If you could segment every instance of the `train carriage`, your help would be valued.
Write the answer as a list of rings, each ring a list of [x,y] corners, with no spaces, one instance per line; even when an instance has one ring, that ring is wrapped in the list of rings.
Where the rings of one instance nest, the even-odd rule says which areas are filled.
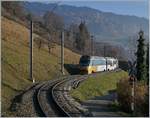
[[[106,57],[106,61],[107,65],[106,64],[107,69],[105,69],[109,71],[110,70],[116,70],[114,69],[118,68],[118,60],[114,58],[110,57]]]
[[[106,71],[106,70],[110,71],[108,70],[113,70],[117,68],[118,66],[118,60],[114,58],[110,57],[106,57],[90,56],[82,56],[80,59],[79,66],[79,70],[80,68],[81,73],[85,73],[89,74],[97,72]]]

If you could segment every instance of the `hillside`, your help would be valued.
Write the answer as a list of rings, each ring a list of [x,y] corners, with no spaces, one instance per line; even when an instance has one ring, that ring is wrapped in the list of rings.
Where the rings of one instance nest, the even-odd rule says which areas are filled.
[[[4,17],[1,17],[2,35],[2,39],[1,43],[2,49],[2,89],[1,93],[2,97],[2,115],[9,116],[11,115],[11,112],[9,112],[9,108],[11,103],[12,98],[19,92],[21,92],[23,89],[32,84],[32,82],[28,79],[29,77],[29,30],[25,27],[15,22]],[[56,44],[54,48],[53,47],[52,52],[50,55],[48,52],[48,48],[44,44],[40,50],[39,51],[37,47],[34,42],[33,59],[33,75],[36,81],[36,82],[46,80],[53,79],[58,77],[61,76],[60,67],[60,46]],[[64,50],[65,56],[65,64],[74,64],[78,63],[80,55],[77,54],[65,48]],[[68,74],[66,70],[65,69],[65,73]],[[34,34],[34,36],[39,36],[35,34]]]
[[[123,45],[125,43],[130,44],[129,42],[129,38],[133,38],[136,36],[140,29],[143,29],[145,33],[146,38],[148,38],[148,19],[138,17],[134,16],[124,15],[119,15],[112,13],[105,12],[90,8],[86,7],[78,7],[67,5],[58,5],[58,6],[55,4],[46,4],[38,2],[25,2],[24,5],[27,11],[29,11],[36,15],[41,16],[47,11],[53,10],[52,9],[56,6],[57,6],[54,11],[54,12],[58,14],[64,18],[65,24],[67,24],[69,25],[73,23],[75,24],[79,24],[81,21],[85,21],[88,28],[91,34],[95,34],[93,35],[95,36],[97,41],[109,42],[111,43],[118,44],[118,43]]]

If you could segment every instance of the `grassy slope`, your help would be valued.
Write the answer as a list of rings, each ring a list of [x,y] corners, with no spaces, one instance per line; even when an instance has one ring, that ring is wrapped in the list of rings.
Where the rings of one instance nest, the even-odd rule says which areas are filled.
[[[21,91],[28,86],[32,84],[28,79],[29,75],[29,30],[25,27],[13,21],[9,20],[6,18],[2,17],[1,22],[2,20],[2,40],[1,44],[2,48],[2,92],[1,90],[2,98],[2,114],[8,115],[8,109],[11,103],[11,100],[16,94],[17,93]],[[41,50],[38,50],[36,45],[34,43],[34,55],[33,59],[34,61],[33,74],[36,81],[40,81],[45,80],[52,79],[61,75],[60,70],[60,46],[56,45],[52,51],[52,54],[49,54],[46,46],[43,46]],[[80,55],[77,54],[67,49],[65,49],[65,63],[77,63],[79,59]]]
[[[116,85],[118,81],[122,78],[128,77],[128,74],[124,71],[119,71],[121,72],[104,73],[102,73],[95,77],[91,77],[87,79],[87,80],[80,84],[78,88],[71,91],[71,95],[76,99],[80,101],[86,100],[90,98],[92,98],[96,96],[100,96],[106,94],[109,90],[113,90],[116,89]]]

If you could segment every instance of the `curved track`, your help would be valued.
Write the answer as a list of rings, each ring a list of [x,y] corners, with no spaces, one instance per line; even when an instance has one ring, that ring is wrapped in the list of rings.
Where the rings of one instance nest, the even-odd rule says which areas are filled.
[[[91,116],[91,114],[88,110],[84,108],[68,94],[71,89],[74,89],[83,81],[89,76],[94,76],[97,74],[92,74],[90,75],[77,75],[67,76],[60,79],[52,80],[41,83],[40,84],[38,83],[32,88],[28,90],[26,90],[22,96],[21,100],[22,100],[21,104],[22,104],[19,108],[17,117],[18,116],[33,116],[52,117],[56,117],[63,116],[74,117],[87,116]]]
[[[52,86],[56,84],[58,81],[57,79],[56,81],[50,82],[48,82],[41,87],[38,92],[36,97],[37,97],[38,104],[43,114],[44,117],[49,116],[56,117],[61,116],[64,114],[60,114],[58,110],[56,108],[54,102],[52,98],[51,92],[48,91],[51,91]]]
[[[82,108],[81,105],[72,98],[69,96],[68,92],[73,88],[77,87],[79,83],[86,79],[88,77],[86,76],[80,76],[82,77],[77,77],[73,79],[67,79],[62,81],[58,83],[53,87],[52,92],[53,98],[58,107],[67,115],[65,116],[73,117],[86,116],[90,116],[90,115],[87,110],[87,109]]]
[[[75,101],[74,99],[69,96],[68,92],[74,87],[74,88],[77,87],[80,82],[86,79],[87,76],[69,76],[64,79],[60,79],[52,81],[50,81],[44,84],[43,85],[38,91],[37,94],[37,104],[39,108],[40,112],[41,114],[42,112],[42,116],[49,117],[49,116],[53,117],[64,116],[83,116],[87,115],[87,110],[81,108],[80,104]]]

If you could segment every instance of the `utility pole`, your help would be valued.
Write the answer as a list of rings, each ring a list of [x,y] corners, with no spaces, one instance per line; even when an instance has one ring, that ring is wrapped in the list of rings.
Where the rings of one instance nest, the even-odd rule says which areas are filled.
[[[64,71],[64,31],[62,31],[61,34],[61,71],[63,75],[65,74]]]
[[[32,35],[33,31],[33,22],[31,19],[30,24],[30,53],[29,51],[30,57],[30,65],[29,70],[30,68],[29,72],[29,76],[30,80],[34,83],[35,81],[33,77],[33,33]]]

